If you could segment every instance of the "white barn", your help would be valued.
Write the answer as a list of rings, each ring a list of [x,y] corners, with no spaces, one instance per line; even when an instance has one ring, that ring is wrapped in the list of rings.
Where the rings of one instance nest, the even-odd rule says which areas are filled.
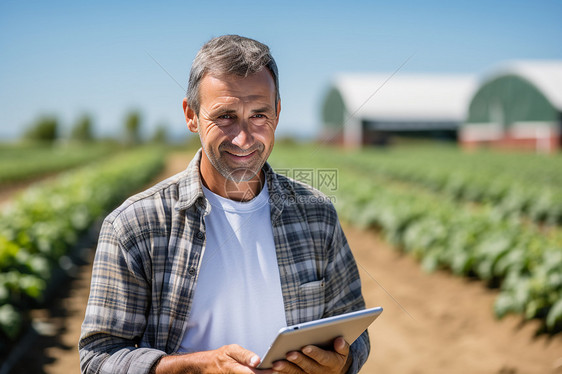
[[[455,135],[459,127],[465,120],[469,101],[476,87],[476,78],[470,75],[418,74],[399,73],[393,76],[389,74],[343,74],[336,77],[332,83],[324,99],[322,110],[324,129],[323,137],[340,142],[348,146],[357,146],[377,142],[391,134],[417,134],[447,132]]]

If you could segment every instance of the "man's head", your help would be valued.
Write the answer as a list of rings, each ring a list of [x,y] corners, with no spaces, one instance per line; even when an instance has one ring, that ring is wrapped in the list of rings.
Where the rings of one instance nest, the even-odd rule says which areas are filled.
[[[190,131],[199,133],[203,150],[200,169],[203,183],[214,192],[224,196],[235,190],[242,193],[249,189],[254,193],[261,187],[248,187],[263,182],[262,168],[272,150],[274,142],[274,133],[279,119],[280,105],[276,64],[270,54],[268,47],[256,41],[238,36],[229,35],[213,39],[203,46],[194,61],[190,76],[188,93],[183,103],[183,107],[187,125]]]
[[[269,47],[255,40],[236,35],[224,35],[210,40],[199,51],[194,60],[191,68],[187,92],[186,96],[188,105],[199,115],[200,103],[200,85],[201,81],[205,75],[209,74],[219,78],[226,75],[234,75],[242,77],[246,77],[262,70],[267,69],[272,76],[275,84],[275,89],[276,103],[280,100],[278,73],[277,65],[270,52]]]

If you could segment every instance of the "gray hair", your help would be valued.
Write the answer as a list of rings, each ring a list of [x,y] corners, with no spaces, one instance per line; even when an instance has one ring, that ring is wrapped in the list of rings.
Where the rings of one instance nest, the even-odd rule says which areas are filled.
[[[212,74],[217,76],[234,75],[245,77],[261,71],[264,67],[268,69],[274,79],[276,98],[275,109],[280,98],[279,89],[278,70],[274,59],[271,54],[268,46],[255,40],[235,35],[225,35],[214,38],[209,41],[200,49],[193,62],[191,69],[186,97],[189,106],[199,115],[200,105],[199,91],[201,81],[206,74]]]

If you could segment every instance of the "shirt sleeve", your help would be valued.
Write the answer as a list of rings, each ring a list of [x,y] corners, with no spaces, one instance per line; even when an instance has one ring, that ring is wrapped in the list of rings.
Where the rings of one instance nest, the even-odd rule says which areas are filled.
[[[119,234],[112,223],[106,220],[103,225],[100,234],[94,262],[90,294],[79,342],[81,373],[148,373],[159,358],[165,355],[165,352],[150,348],[139,348],[138,346],[147,323],[147,312],[150,301],[150,284],[145,277],[139,256],[135,256],[120,240],[124,236]]]
[[[349,246],[336,214],[333,234],[329,251],[330,261],[326,270],[326,317],[337,315],[359,310],[365,309],[365,303],[362,295],[360,278],[356,263]],[[350,353],[352,357],[352,364],[347,373],[357,373],[366,361],[370,352],[370,344],[368,332],[366,331],[350,346]]]

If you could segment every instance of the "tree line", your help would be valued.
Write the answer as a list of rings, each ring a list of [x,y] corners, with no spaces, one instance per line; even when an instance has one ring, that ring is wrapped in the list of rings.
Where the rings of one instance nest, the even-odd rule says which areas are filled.
[[[74,142],[88,143],[98,140],[94,132],[94,123],[91,115],[87,114],[82,114],[75,122],[71,128],[69,134],[65,136],[62,132],[60,122],[56,116],[50,115],[43,115],[39,117],[27,128],[22,137],[24,141],[52,143],[58,140],[65,139]],[[134,110],[129,112],[126,116],[122,124],[122,130],[118,140],[127,145],[134,145],[143,143],[143,138],[141,134],[142,121],[142,117],[139,111]],[[164,124],[159,124],[149,138],[149,142],[162,143],[167,142],[168,135],[167,128]]]

